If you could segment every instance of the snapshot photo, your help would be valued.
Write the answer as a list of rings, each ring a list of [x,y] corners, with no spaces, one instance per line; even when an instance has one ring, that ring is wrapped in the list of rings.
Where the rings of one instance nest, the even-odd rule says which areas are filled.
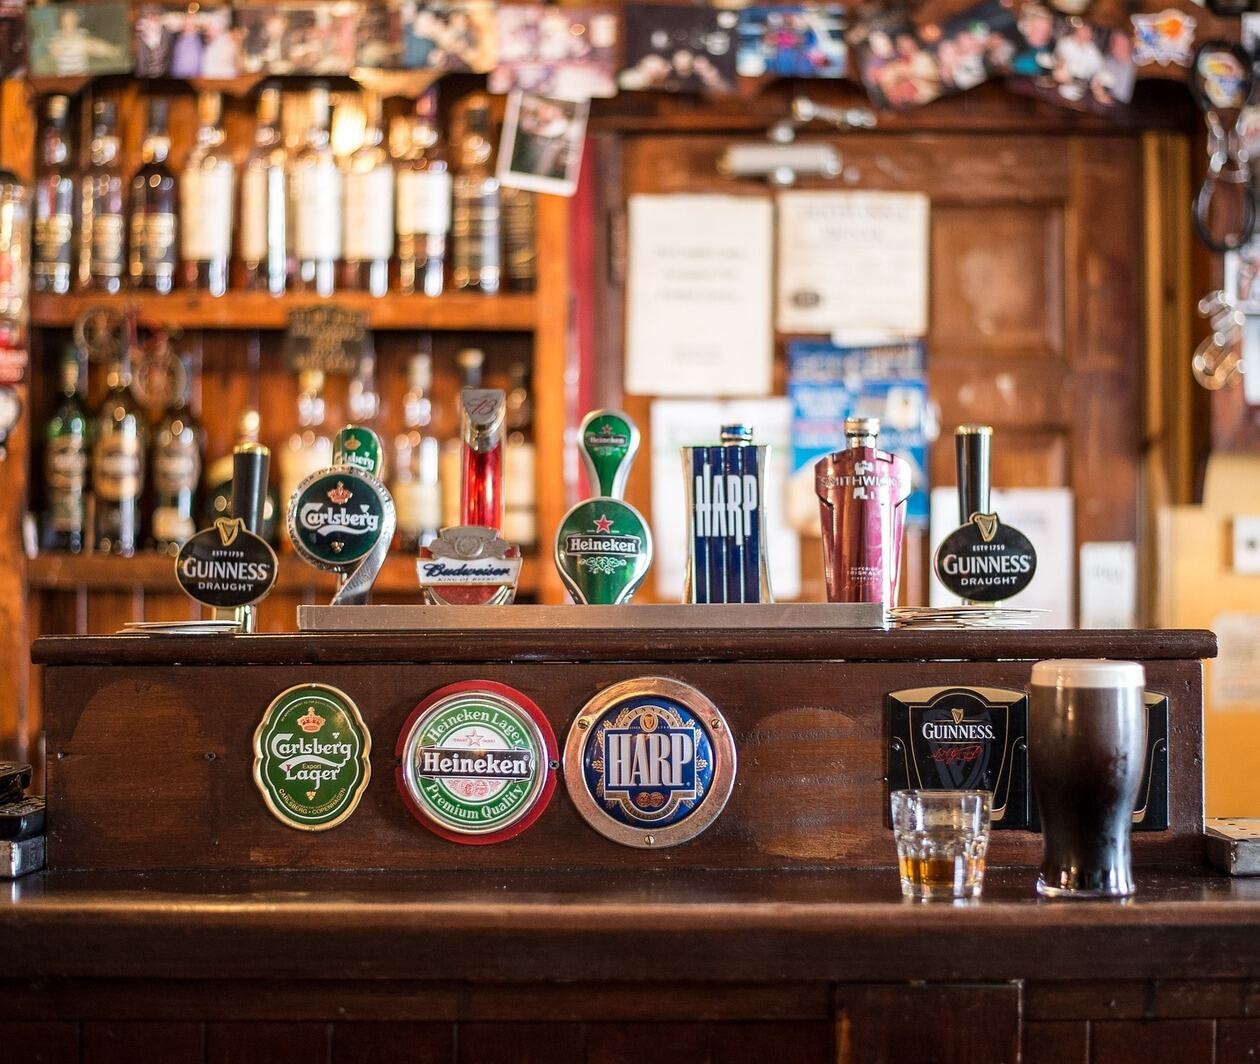
[[[847,49],[844,38],[846,21],[844,8],[838,5],[750,6],[739,11],[736,67],[738,75],[745,77],[843,78],[847,70]]]
[[[0,0],[0,78],[18,77],[25,72],[27,59],[26,46],[26,0]]]
[[[272,5],[268,4],[240,4],[235,7],[236,22],[243,44],[242,71],[247,74],[313,74],[332,75],[349,73],[355,64],[360,4],[343,0],[325,3]]]
[[[1008,84],[1013,90],[1076,110],[1105,113],[1132,99],[1136,77],[1132,40],[1126,32],[1090,23],[1079,18],[1053,15],[1036,5],[1028,5],[1020,15],[1019,24],[1024,43],[1017,53]],[[1046,16],[1050,17],[1051,29],[1047,35]]]
[[[227,7],[204,7],[195,5],[144,4],[136,12],[134,43],[136,75],[141,77],[210,78],[232,78],[241,72],[241,43],[238,31],[233,28],[231,8]]]
[[[119,3],[52,3],[26,9],[30,75],[38,77],[74,77],[127,72],[132,69],[128,5]]]
[[[514,90],[508,97],[500,146],[497,176],[503,186],[572,197],[576,189],[589,110],[588,100],[567,100]]]
[[[466,0],[462,3],[422,4],[409,0],[400,0],[399,13],[402,35],[402,67],[409,69],[430,69],[451,72],[486,73],[493,68],[496,58],[495,4],[489,0]]]
[[[632,91],[662,90],[683,92],[726,93],[733,91],[736,74],[736,47],[737,12],[679,5],[628,6],[625,10],[625,65],[618,77],[620,88]]]
[[[936,60],[943,94],[967,91],[994,77],[1008,73],[1021,42],[1012,0],[984,0],[975,6],[938,24],[923,26],[919,32],[920,38],[928,43]]]
[[[403,52],[402,18],[399,3],[369,3],[364,6],[360,18],[357,35],[356,63],[358,67],[382,70],[396,70],[402,68]]]
[[[894,10],[877,15],[851,32],[850,39],[858,72],[872,102],[879,108],[896,109],[923,105],[940,97],[945,92],[934,51],[921,41],[912,22],[903,10]]]
[[[497,64],[489,77],[489,90],[495,93],[507,93],[513,89],[570,99],[613,96],[616,92],[616,51],[618,36],[618,19],[612,12],[536,4],[511,4],[499,7],[497,16],[498,50]]]

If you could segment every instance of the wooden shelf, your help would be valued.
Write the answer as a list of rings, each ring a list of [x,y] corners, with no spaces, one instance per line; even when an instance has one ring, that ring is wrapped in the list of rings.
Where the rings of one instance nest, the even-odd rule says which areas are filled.
[[[379,299],[362,292],[344,292],[327,298],[300,292],[277,297],[264,292],[229,292],[224,298],[179,290],[170,295],[125,292],[120,294],[78,293],[64,296],[37,294],[31,298],[31,323],[37,327],[70,327],[85,309],[102,306],[135,310],[142,325],[175,325],[185,329],[284,329],[291,311],[324,303],[368,313],[370,329],[397,330],[533,331],[536,321],[536,303],[534,295],[449,293],[436,298],[391,294]]]
[[[50,552],[37,555],[27,560],[28,584],[33,591],[71,591],[82,587],[92,591],[129,591],[138,589],[149,592],[180,593],[175,579],[173,556],[156,553],[140,553],[131,557],[91,554],[75,554]],[[279,575],[274,591],[292,593],[315,592],[331,596],[337,582],[333,574],[316,570],[290,554],[281,554]],[[411,555],[396,554],[389,557],[375,585],[375,590],[385,594],[401,595],[412,594],[414,601],[420,602],[414,559]],[[531,597],[537,590],[536,560],[526,557],[517,594]]]

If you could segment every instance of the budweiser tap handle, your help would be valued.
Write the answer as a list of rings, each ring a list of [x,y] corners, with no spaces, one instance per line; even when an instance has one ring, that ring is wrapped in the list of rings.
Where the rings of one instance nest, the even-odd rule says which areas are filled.
[[[504,510],[503,477],[503,456],[505,435],[506,395],[502,389],[480,389],[464,388],[461,393],[461,417],[463,448],[461,488],[461,516],[463,525],[502,529]]]
[[[270,461],[269,448],[257,443],[247,442],[236,446],[233,457],[232,500],[232,516],[242,520],[246,529],[256,535],[261,532],[266,501]]]
[[[991,512],[990,491],[991,486],[990,473],[992,428],[984,425],[963,425],[956,428],[955,437],[960,513],[960,524],[966,525],[976,513],[987,514]]]

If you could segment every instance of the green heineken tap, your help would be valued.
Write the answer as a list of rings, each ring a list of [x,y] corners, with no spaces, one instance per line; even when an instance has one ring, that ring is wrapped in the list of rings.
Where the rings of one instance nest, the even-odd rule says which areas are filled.
[[[592,488],[600,493],[572,507],[561,521],[555,542],[555,561],[562,579],[577,604],[623,604],[629,601],[646,576],[652,561],[653,545],[649,526],[637,509],[621,499],[630,467],[639,445],[640,433],[629,416],[619,411],[596,410],[583,419],[580,435],[580,448]]]

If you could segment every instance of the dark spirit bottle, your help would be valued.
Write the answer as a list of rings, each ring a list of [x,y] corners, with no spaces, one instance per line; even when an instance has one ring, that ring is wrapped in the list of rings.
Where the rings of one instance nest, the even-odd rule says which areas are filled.
[[[115,293],[120,291],[126,266],[124,196],[124,180],[120,167],[120,144],[116,129],[116,106],[113,100],[99,99],[93,103],[93,133],[89,153],[89,165],[82,184],[80,280],[85,287],[99,291]]]
[[[297,267],[296,288],[326,296],[331,295],[335,288],[336,267],[342,253],[342,198],[343,178],[330,139],[330,98],[327,86],[317,85],[309,93],[310,119],[305,145],[295,160],[292,177]]]
[[[824,457],[815,464],[815,487],[820,500],[824,573],[829,601],[878,603],[894,607],[899,580],[906,505],[911,489],[911,468],[905,460],[876,448],[880,424],[876,418],[849,418],[845,420],[846,449]]]
[[[231,154],[224,146],[224,134],[221,127],[222,107],[220,94],[213,92],[201,93],[198,102],[199,123],[194,146],[188,156],[182,176],[180,223],[181,247],[186,282],[189,287],[206,291],[215,296],[223,296],[227,291],[233,220],[235,169]]]
[[[195,498],[202,471],[204,437],[203,430],[190,408],[187,385],[161,419],[154,433],[151,464],[154,493],[154,506],[151,524],[151,538],[156,549],[176,554],[180,546],[195,533]]]
[[[110,368],[107,380],[108,391],[96,415],[93,433],[92,483],[94,499],[94,541],[96,550],[105,553],[130,555],[135,552],[140,536],[141,499],[144,487],[147,446],[147,427],[143,416],[131,393],[131,370],[126,354],[118,356]]]
[[[280,295],[285,292],[288,274],[288,229],[287,206],[288,155],[280,130],[281,108],[281,91],[270,85],[263,88],[259,96],[254,147],[245,161],[242,174],[240,248],[248,287]]]
[[[536,287],[537,249],[536,236],[536,194],[530,191],[503,187],[501,191],[503,228],[504,285],[509,292],[532,293]]]
[[[41,546],[45,550],[81,552],[84,547],[87,512],[87,483],[91,422],[90,416],[81,394],[81,363],[79,351],[72,346],[66,349],[61,366],[61,401],[45,427],[44,482],[46,510]]]
[[[229,451],[209,464],[205,480],[204,525],[211,525],[218,517],[232,517],[232,485],[234,458],[233,452]],[[260,534],[274,546],[277,541],[277,521],[279,513],[279,493],[273,481],[269,481]],[[237,444],[258,444],[260,435],[260,415],[256,409],[245,409],[238,418]]]
[[[384,144],[381,99],[375,92],[365,92],[362,97],[366,119],[363,143],[350,157],[346,165],[343,249],[347,287],[381,297],[387,293],[389,285],[389,270],[394,247],[394,219],[395,175],[390,155]]]
[[[178,204],[176,180],[167,163],[170,147],[168,128],[169,103],[166,99],[153,98],[149,100],[147,128],[142,148],[142,164],[131,180],[131,213],[129,273],[133,286],[167,294],[173,290],[177,261],[176,225]]]
[[[499,292],[501,273],[501,208],[500,185],[493,168],[488,97],[475,93],[465,101],[458,155],[459,165],[453,185],[452,251],[452,280],[456,290],[477,290],[491,294]]]
[[[36,291],[63,294],[70,292],[74,268],[74,217],[76,206],[76,180],[69,163],[67,124],[68,98],[63,95],[50,95],[45,101],[39,163],[34,200],[34,233],[33,284]]]
[[[408,389],[403,399],[403,431],[395,437],[390,488],[397,511],[399,549],[412,552],[429,543],[437,535],[441,521],[441,489],[439,481],[440,447],[437,437],[432,434],[431,355],[424,349],[411,357],[408,370]]]
[[[399,287],[406,295],[419,291],[430,297],[440,296],[444,288],[447,242],[452,213],[452,178],[439,131],[436,92],[431,90],[417,100],[415,119],[398,149],[396,225],[398,233]]]
[[[529,366],[518,361],[510,368],[510,385],[506,398],[506,441],[504,475],[505,487],[504,491],[505,503],[503,534],[509,542],[522,547],[534,545],[536,538],[535,503],[535,459],[532,400],[529,389]]]

